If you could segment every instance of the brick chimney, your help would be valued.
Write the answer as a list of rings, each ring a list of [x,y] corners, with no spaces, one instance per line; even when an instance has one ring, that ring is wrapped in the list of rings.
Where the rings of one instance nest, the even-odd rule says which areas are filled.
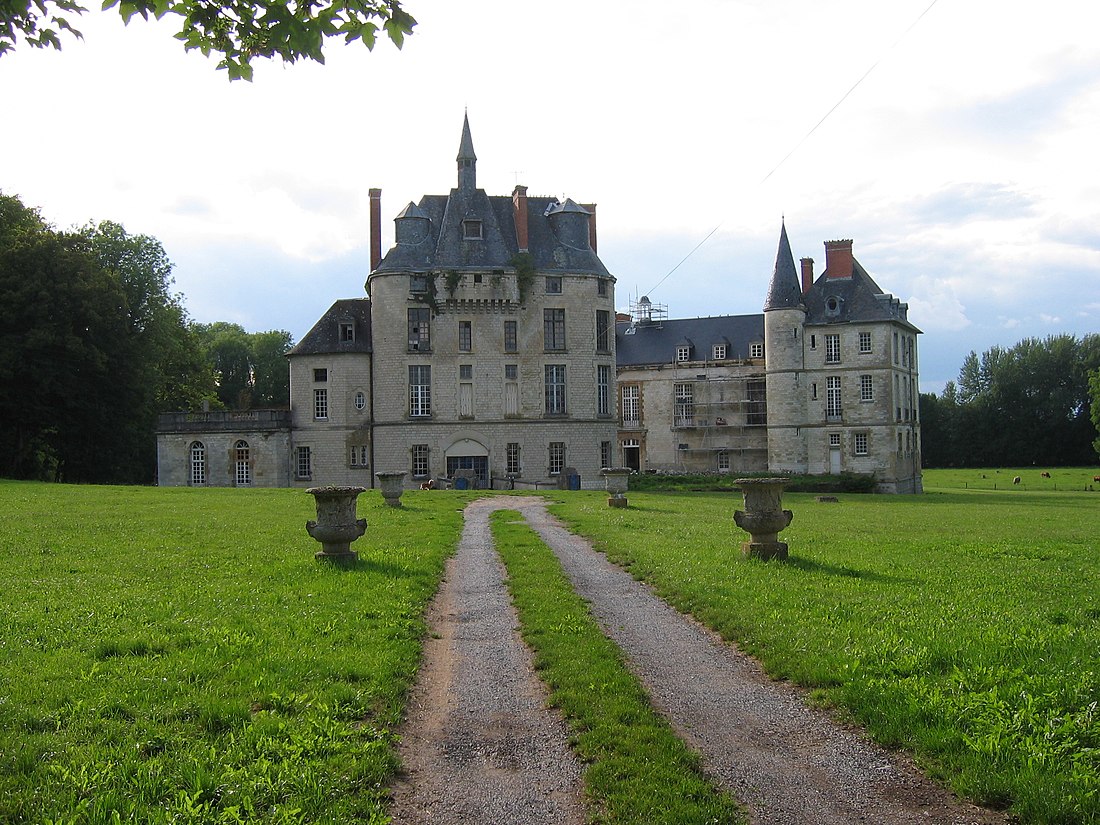
[[[829,278],[851,278],[853,274],[853,259],[852,248],[853,242],[850,238],[845,240],[825,241],[826,263],[825,275]]]
[[[801,288],[804,295],[813,284],[814,278],[814,259],[807,257],[800,258],[801,270]]]
[[[381,209],[380,202],[382,189],[372,188],[369,190],[370,204],[370,272],[376,270],[381,261]]]
[[[517,245],[520,252],[525,252],[529,251],[528,216],[527,187],[516,185],[512,195]]]
[[[593,252],[597,251],[596,213],[596,204],[582,204],[582,206],[590,212],[589,225],[589,242]]]

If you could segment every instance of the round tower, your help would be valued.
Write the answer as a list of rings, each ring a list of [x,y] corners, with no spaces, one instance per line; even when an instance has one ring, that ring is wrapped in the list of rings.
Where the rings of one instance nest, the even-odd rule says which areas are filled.
[[[807,464],[806,441],[801,429],[806,422],[805,391],[803,384],[804,361],[803,338],[806,315],[800,285],[784,224],[781,231],[775,266],[764,308],[767,417],[768,429],[768,465],[771,472],[804,472]]]

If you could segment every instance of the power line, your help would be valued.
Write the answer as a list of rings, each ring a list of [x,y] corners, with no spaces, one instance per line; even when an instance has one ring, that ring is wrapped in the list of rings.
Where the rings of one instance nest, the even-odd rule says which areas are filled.
[[[881,62],[885,59],[936,4],[939,0],[933,0],[890,46],[822,117],[757,185],[762,185],[784,164],[841,105],[862,83]],[[682,259],[645,294],[651,294],[700,248],[720,227],[725,222],[720,222]]]

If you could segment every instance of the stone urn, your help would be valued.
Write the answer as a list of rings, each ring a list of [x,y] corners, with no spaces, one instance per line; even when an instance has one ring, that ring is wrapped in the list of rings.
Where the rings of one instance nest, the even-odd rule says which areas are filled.
[[[628,504],[628,500],[625,495],[629,487],[629,477],[631,472],[630,468],[602,468],[600,472],[604,478],[606,489],[609,495],[608,506],[618,508],[625,508]]]
[[[781,500],[782,492],[789,480],[784,478],[741,478],[733,482],[743,491],[745,511],[734,511],[734,521],[739,527],[750,534],[750,541],[742,543],[742,551],[745,556],[767,559],[777,558],[786,559],[788,555],[788,544],[778,541],[778,533],[789,525],[794,517],[791,511],[782,509]]]
[[[356,519],[356,499],[366,488],[355,486],[323,486],[309,488],[305,491],[315,497],[317,519],[306,521],[306,531],[321,544],[323,549],[315,554],[316,559],[345,563],[357,561],[357,554],[350,549],[350,543],[362,536],[367,528],[366,519]]]
[[[375,473],[380,483],[382,497],[387,505],[393,507],[402,507],[400,499],[404,490],[403,483],[406,471],[392,471],[390,472],[379,472]]]

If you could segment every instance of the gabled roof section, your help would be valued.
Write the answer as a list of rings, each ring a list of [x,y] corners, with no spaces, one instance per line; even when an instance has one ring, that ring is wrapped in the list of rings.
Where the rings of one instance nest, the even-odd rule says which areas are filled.
[[[316,323],[297,345],[288,352],[287,356],[311,355],[344,353],[368,353],[372,351],[370,300],[366,298],[337,300]],[[345,340],[343,331],[346,324],[352,324],[352,340]]]
[[[676,349],[685,342],[705,342],[706,351],[698,351],[693,360],[709,360],[711,342],[726,342],[728,346],[726,361],[749,358],[749,344],[764,341],[764,314],[665,320],[659,323],[646,323],[616,322],[616,362],[619,367],[667,364],[674,362]]]
[[[799,279],[784,223],[781,226],[781,232],[774,270],[764,308],[764,312],[781,309],[799,308],[803,302]]]
[[[825,273],[821,274],[803,297],[807,314],[805,323],[820,325],[838,323],[851,323],[892,321],[901,323],[920,333],[907,319],[908,306],[892,295],[883,291],[857,260],[853,259],[852,278],[831,278]],[[835,310],[829,307],[835,299]]]

